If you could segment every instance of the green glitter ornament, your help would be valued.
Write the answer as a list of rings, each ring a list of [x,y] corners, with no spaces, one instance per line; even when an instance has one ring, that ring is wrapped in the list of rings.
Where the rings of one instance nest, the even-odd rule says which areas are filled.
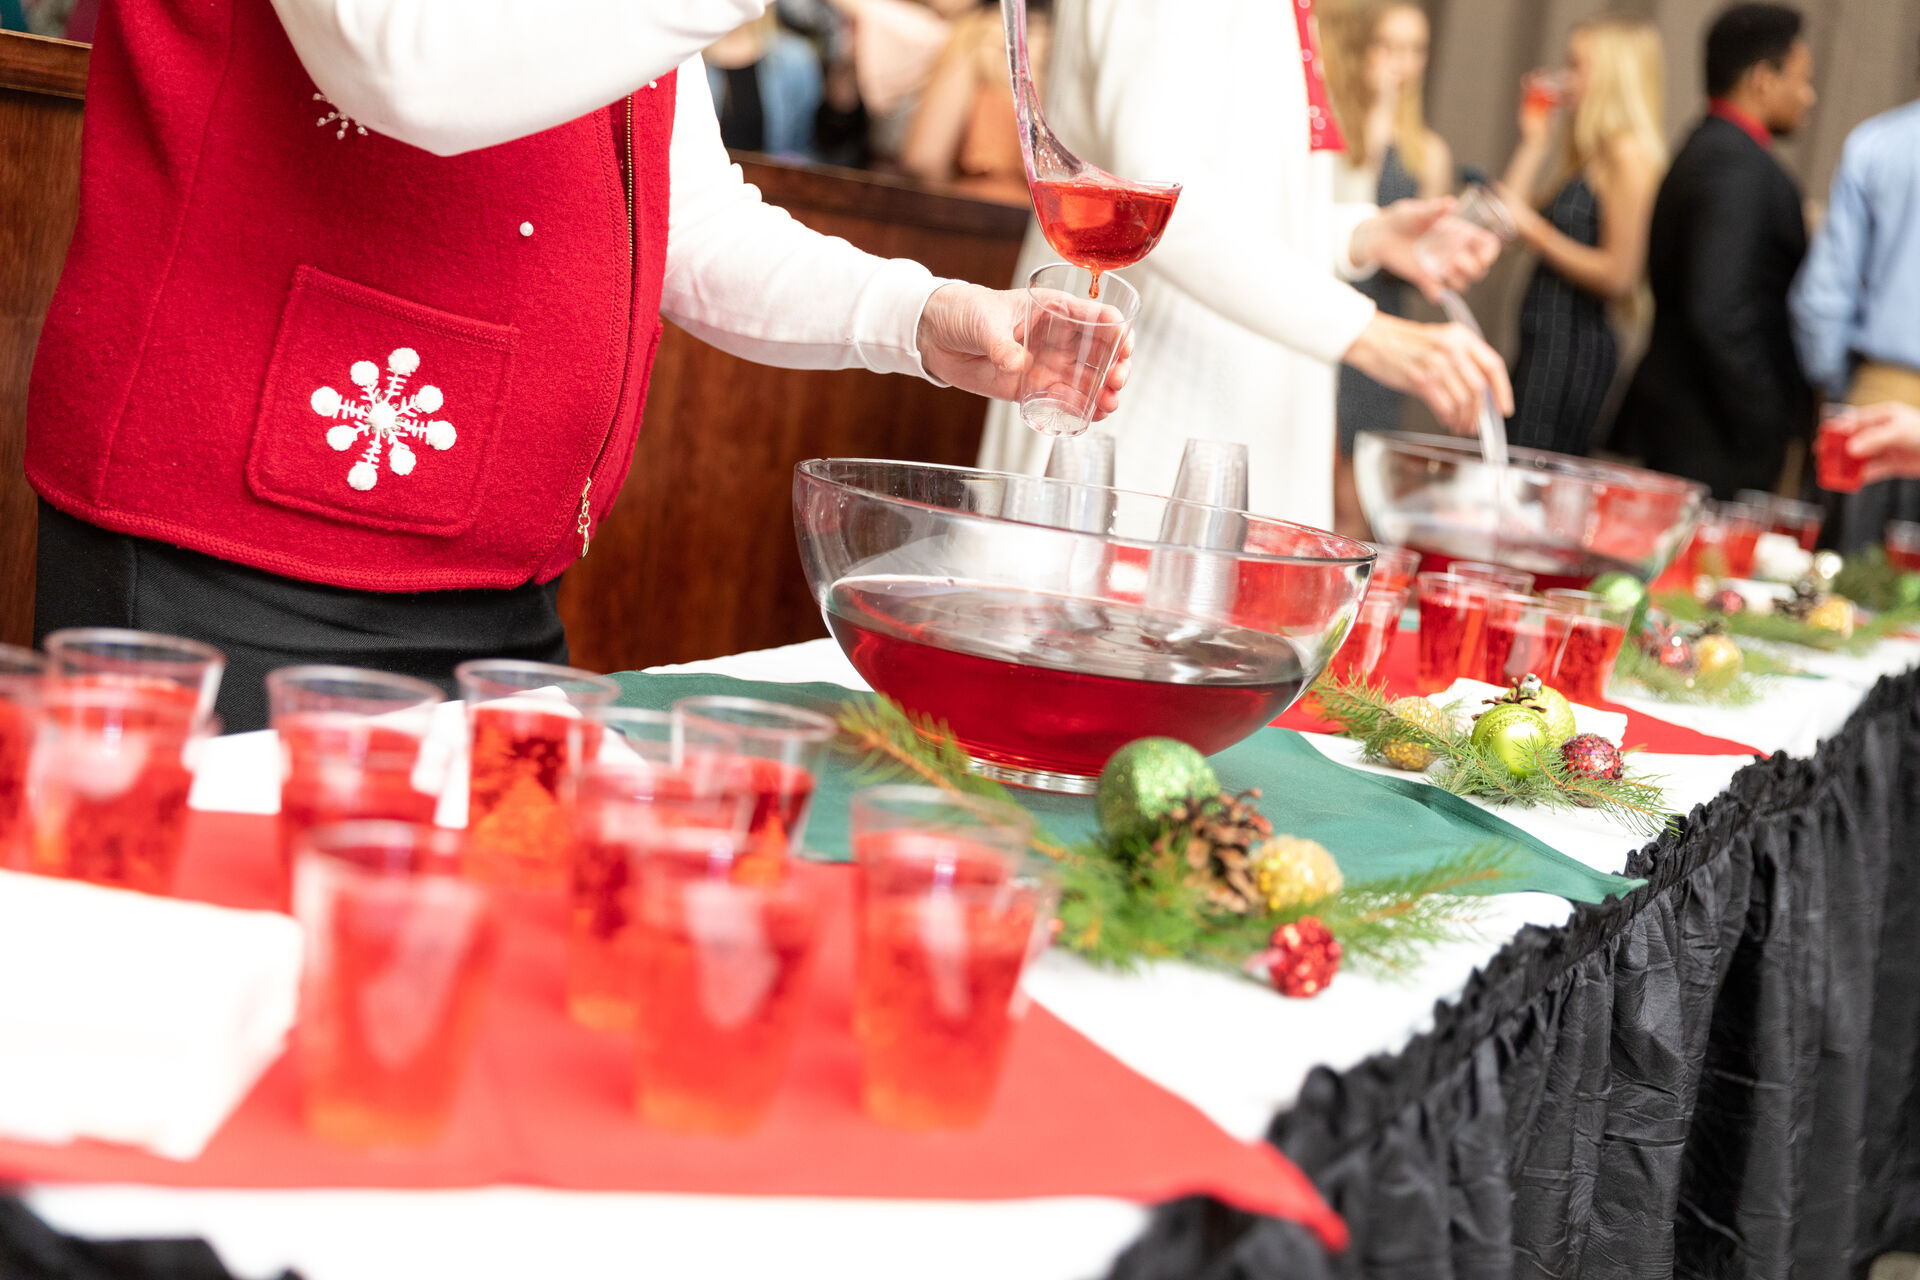
[[[1532,694],[1532,699],[1548,724],[1550,740],[1557,745],[1571,739],[1577,731],[1574,712],[1568,699],[1558,691],[1550,687],[1542,686]]]
[[[1600,595],[1616,606],[1632,606],[1633,612],[1628,629],[1630,635],[1638,633],[1645,619],[1649,598],[1645,585],[1630,574],[1620,571],[1610,571],[1595,578],[1587,587],[1588,591]]]
[[[1908,607],[1920,605],[1920,573],[1912,572],[1905,572],[1896,581],[1894,587],[1894,598],[1897,606]]]
[[[1108,836],[1121,839],[1152,834],[1175,804],[1194,796],[1211,796],[1221,791],[1218,777],[1204,756],[1189,744],[1165,737],[1149,737],[1128,743],[1113,754],[1100,774],[1095,804],[1101,829]]]
[[[1528,707],[1507,703],[1492,707],[1477,718],[1471,736],[1472,745],[1489,751],[1516,779],[1534,776],[1540,771],[1534,757],[1538,748],[1555,748],[1544,715]]]

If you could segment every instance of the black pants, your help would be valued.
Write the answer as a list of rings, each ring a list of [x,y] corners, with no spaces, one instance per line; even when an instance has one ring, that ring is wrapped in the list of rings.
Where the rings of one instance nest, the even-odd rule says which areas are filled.
[[[377,593],[303,582],[142,538],[113,533],[67,515],[42,501],[39,506],[35,641],[60,628],[84,626],[124,627],[188,637],[223,650],[228,662],[217,706],[229,733],[266,727],[264,676],[277,667],[305,663],[330,663],[372,668],[424,678],[453,693],[452,667],[474,657],[507,657],[565,663],[568,649],[555,603],[559,581],[508,588],[404,593]]]

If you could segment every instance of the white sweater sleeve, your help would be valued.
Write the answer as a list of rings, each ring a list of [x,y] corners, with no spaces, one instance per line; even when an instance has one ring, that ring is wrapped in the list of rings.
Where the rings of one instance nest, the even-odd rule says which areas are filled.
[[[1307,150],[1306,95],[1300,76],[1297,32],[1289,4],[1255,4],[1229,0],[1082,0],[1082,52],[1088,107],[1115,172],[1122,177],[1181,181],[1184,187],[1163,239],[1136,270],[1156,272],[1219,314],[1285,347],[1330,363],[1337,362],[1376,313],[1373,303],[1339,277],[1367,273],[1347,259],[1341,231],[1350,237],[1364,207],[1331,208],[1331,168],[1317,169]]]
[[[878,372],[924,374],[915,336],[926,299],[945,282],[914,261],[880,258],[799,224],[785,210],[766,204],[723,149],[706,74],[696,56],[680,68],[669,162],[671,185],[666,269],[661,308],[667,318],[710,344],[755,362],[793,368],[864,367]]]
[[[333,105],[367,127],[437,154],[450,155],[513,140],[569,121],[615,101],[669,71],[728,31],[761,13],[768,0],[272,0],[302,65]]]

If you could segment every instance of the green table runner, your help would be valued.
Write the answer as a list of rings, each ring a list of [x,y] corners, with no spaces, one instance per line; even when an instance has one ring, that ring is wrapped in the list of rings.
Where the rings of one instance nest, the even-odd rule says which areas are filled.
[[[1359,882],[1410,873],[1490,842],[1510,845],[1502,878],[1488,887],[1490,892],[1544,891],[1578,902],[1596,902],[1639,886],[1643,882],[1597,871],[1557,851],[1479,806],[1423,782],[1378,776],[1330,761],[1292,730],[1268,728],[1212,758],[1223,787],[1232,792],[1258,786],[1263,796],[1261,808],[1279,832],[1314,839],[1329,849],[1349,880]],[[714,675],[653,675],[631,672],[617,674],[625,705],[663,710],[682,697],[715,694],[760,698],[834,714],[854,692],[837,684],[752,682]],[[805,843],[813,856],[842,861],[848,859],[849,760],[837,754],[819,778]],[[1054,835],[1071,843],[1097,829],[1092,799],[1015,788],[1015,797]]]

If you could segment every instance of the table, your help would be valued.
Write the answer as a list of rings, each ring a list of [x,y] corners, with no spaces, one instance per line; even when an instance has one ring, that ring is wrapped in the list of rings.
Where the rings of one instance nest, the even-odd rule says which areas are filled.
[[[1894,1239],[1920,1203],[1920,1116],[1890,1113],[1868,1126],[1868,1105],[1902,1097],[1920,1059],[1920,956],[1881,941],[1914,922],[1920,873],[1891,855],[1920,832],[1920,675],[1874,681],[1920,662],[1920,645],[1901,641],[1832,667],[1822,697],[1791,700],[1792,719],[1750,708],[1710,731],[1758,744],[1811,742],[1852,723],[1809,761],[1779,758],[1740,772],[1741,757],[1663,757],[1677,808],[1700,806],[1685,833],[1637,851],[1605,824],[1530,814],[1518,822],[1575,857],[1651,880],[1626,902],[1581,910],[1542,894],[1490,899],[1477,940],[1442,948],[1405,984],[1346,975],[1322,998],[1284,1002],[1250,985],[1169,963],[1123,979],[1053,954],[1032,975],[1035,1000],[1121,1061],[1243,1138],[1268,1133],[1322,1188],[1354,1229],[1355,1249],[1330,1260],[1295,1229],[1190,1200],[1148,1214],[1123,1202],[1081,1198],[975,1203],[569,1194],[514,1188],[442,1193],[160,1191],[133,1187],[36,1188],[29,1200],[50,1222],[87,1235],[204,1233],[240,1274],[265,1274],[292,1261],[308,1275],[522,1274],[532,1267],[580,1276],[700,1270],[715,1274],[817,1265],[835,1275],[897,1274],[904,1256],[919,1275],[1063,1276],[1096,1273],[1125,1248],[1121,1275],[1194,1275],[1212,1259],[1247,1275],[1662,1274],[1663,1251],[1678,1251],[1683,1273],[1716,1258],[1716,1223],[1742,1235],[1754,1274],[1822,1274],[1819,1259]],[[859,681],[828,641],[693,665],[746,679]],[[1660,706],[1655,713],[1682,723],[1706,712]],[[1791,1097],[1779,1116],[1755,1097]],[[234,761],[260,753],[235,739]],[[1792,1239],[1792,1219],[1820,1228]],[[1878,1164],[1847,1161],[1857,1147]]]

